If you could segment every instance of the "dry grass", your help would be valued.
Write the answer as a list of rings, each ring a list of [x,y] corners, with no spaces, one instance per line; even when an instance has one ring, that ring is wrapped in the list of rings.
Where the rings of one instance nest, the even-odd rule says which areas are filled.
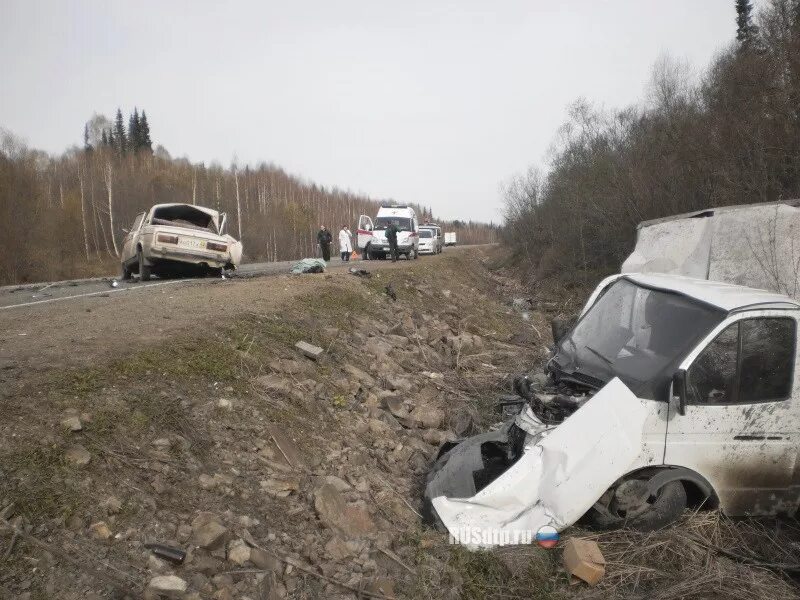
[[[687,598],[713,598],[737,600],[799,598],[797,584],[790,577],[793,566],[795,577],[800,571],[800,529],[796,521],[760,520],[749,519],[737,520],[728,519],[713,511],[688,515],[674,526],[656,532],[644,533],[627,530],[586,535],[597,541],[608,562],[605,577],[595,589],[579,594],[580,598],[645,598],[657,600],[675,600]]]

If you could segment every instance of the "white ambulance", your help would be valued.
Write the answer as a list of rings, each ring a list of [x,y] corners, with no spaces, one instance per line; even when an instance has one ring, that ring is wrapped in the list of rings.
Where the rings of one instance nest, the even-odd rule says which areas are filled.
[[[419,245],[419,223],[415,211],[410,206],[402,205],[380,206],[374,222],[368,215],[360,215],[357,231],[357,246],[365,259],[384,259],[390,255],[389,243],[386,237],[386,230],[390,223],[394,223],[398,229],[397,241],[398,245],[398,254],[403,255],[408,259],[418,257]]]

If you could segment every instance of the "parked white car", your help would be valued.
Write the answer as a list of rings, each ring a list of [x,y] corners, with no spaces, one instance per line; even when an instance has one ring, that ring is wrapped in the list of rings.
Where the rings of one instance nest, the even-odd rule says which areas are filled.
[[[130,279],[133,273],[138,273],[141,281],[148,281],[151,275],[202,274],[220,275],[224,269],[234,269],[240,264],[242,255],[242,243],[225,233],[226,215],[208,208],[186,204],[157,204],[148,211],[137,215],[130,230],[122,230],[126,233],[121,254],[122,279]]]
[[[675,521],[687,505],[716,507],[729,516],[795,514],[800,503],[800,377],[797,351],[800,302],[778,293],[674,275],[654,274],[618,274],[603,281],[591,296],[575,326],[558,342],[547,369],[550,378],[543,394],[529,389],[527,406],[500,429],[442,447],[425,492],[429,514],[457,537],[469,530],[472,545],[489,546],[548,525],[561,531],[581,518],[601,527],[626,526],[649,530]]]
[[[374,222],[370,216],[360,215],[357,233],[357,240],[358,248],[366,259],[385,259],[390,253],[389,243],[384,232],[392,221],[398,228],[398,253],[408,259],[412,258],[417,259],[419,252],[419,224],[415,211],[410,206],[393,205],[380,207]]]
[[[423,225],[419,227],[419,254],[438,254],[442,252],[443,245],[443,241],[441,229],[437,226],[433,225]]]

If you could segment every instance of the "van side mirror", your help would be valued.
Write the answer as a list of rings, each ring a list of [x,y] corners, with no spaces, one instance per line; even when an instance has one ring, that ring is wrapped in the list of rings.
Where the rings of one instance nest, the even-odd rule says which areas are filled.
[[[686,414],[687,397],[686,380],[686,370],[680,369],[675,372],[672,381],[672,397],[678,400],[678,407],[677,411],[681,416]]]

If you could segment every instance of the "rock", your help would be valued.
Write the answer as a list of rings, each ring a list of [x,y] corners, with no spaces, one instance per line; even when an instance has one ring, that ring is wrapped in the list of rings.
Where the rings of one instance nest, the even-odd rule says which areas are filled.
[[[465,437],[475,432],[475,426],[472,414],[467,410],[459,410],[451,419],[450,423],[456,436],[461,437]]]
[[[372,387],[375,385],[375,381],[372,376],[360,369],[349,364],[343,365],[343,370],[347,373],[352,376],[352,378],[367,386]]]
[[[227,528],[223,525],[221,521],[215,514],[208,512],[200,512],[196,518],[192,521],[192,542],[199,547],[209,549],[219,546],[227,532]]]
[[[67,461],[79,467],[88,465],[91,459],[91,455],[83,446],[75,445],[67,448],[64,455]]]
[[[370,418],[368,422],[369,431],[378,437],[387,436],[392,433],[392,428],[388,425],[382,421],[374,418]]]
[[[228,560],[240,566],[244,566],[251,558],[251,548],[240,538],[229,543],[227,556]]]
[[[150,483],[151,486],[156,493],[160,495],[164,494],[167,491],[168,487],[161,475],[156,475]]]
[[[311,359],[316,360],[321,357],[324,353],[323,349],[303,341],[300,341],[295,344],[295,348],[299,350],[306,356]]]
[[[364,344],[364,350],[369,353],[375,356],[379,361],[386,360],[393,347],[386,341],[376,337],[370,337]]]
[[[198,478],[198,482],[200,486],[203,490],[208,490],[212,489],[216,486],[217,482],[214,477],[207,474],[200,474]]]
[[[156,573],[164,571],[168,566],[166,562],[151,554],[147,558],[148,569],[152,572]]]
[[[292,383],[278,375],[270,374],[261,376],[255,379],[257,384],[266,390],[281,393],[290,394],[293,388]]]
[[[266,480],[262,480],[260,483],[261,490],[275,497],[288,497],[291,493],[299,490],[299,482],[295,479],[281,479],[271,478]]]
[[[342,496],[333,485],[326,483],[316,490],[314,496],[314,506],[318,516],[325,525],[350,537],[357,537],[372,534],[375,530],[375,525],[367,510],[362,506],[346,504]]]
[[[192,569],[210,577],[216,574],[220,570],[222,565],[221,561],[211,556],[194,556],[191,561],[190,565]]]
[[[336,476],[329,475],[324,477],[324,482],[333,486],[337,491],[342,492],[348,491],[352,489],[352,486],[345,481],[340,478]]]
[[[82,423],[79,417],[75,416],[71,416],[61,421],[62,426],[70,431],[75,432],[80,432],[83,428]]]
[[[439,428],[444,420],[444,412],[440,409],[427,406],[417,406],[410,414],[406,420],[412,426],[428,428]]]
[[[176,531],[176,537],[177,541],[183,543],[188,542],[192,535],[192,529],[190,525],[186,523],[181,523],[178,527]]]
[[[386,577],[374,577],[369,580],[364,588],[369,593],[377,596],[381,596],[389,598],[394,598],[394,586],[392,580]]]
[[[107,525],[104,521],[100,521],[94,523],[89,526],[89,530],[91,534],[94,538],[103,540],[107,540],[112,537],[113,534]]]
[[[187,583],[182,578],[173,575],[154,576],[150,581],[146,589],[145,594],[152,598],[157,598],[160,596],[170,598],[181,598],[185,593],[187,589]]]
[[[456,437],[452,432],[433,429],[427,429],[422,432],[422,437],[424,441],[431,445],[438,446],[447,441],[452,441],[456,439]]]
[[[217,407],[224,410],[231,410],[233,406],[231,401],[225,398],[220,398],[217,402]]]
[[[250,548],[250,560],[257,568],[261,569],[270,570],[276,573],[281,573],[284,564],[279,560],[267,552],[259,548]]]
[[[161,450],[167,450],[171,448],[172,444],[171,440],[167,438],[160,438],[151,442],[151,445]]]
[[[118,514],[122,507],[122,501],[118,498],[114,496],[110,496],[102,503],[103,509],[104,507],[108,515]]]
[[[400,397],[385,397],[383,400],[384,404],[391,414],[397,418],[402,419],[406,418],[410,415],[406,408],[405,403]]]
[[[400,390],[408,392],[408,391],[412,390],[413,386],[411,382],[407,378],[398,376],[392,376],[387,378],[387,382],[389,386],[392,390]]]
[[[273,424],[269,424],[266,428],[269,432],[276,449],[276,455],[281,462],[285,463],[290,467],[303,470],[309,465],[310,458],[301,452],[294,440],[288,434],[284,429],[277,425]]]
[[[325,552],[328,558],[332,560],[343,560],[353,555],[353,553],[344,540],[337,536],[335,536],[325,544]]]

